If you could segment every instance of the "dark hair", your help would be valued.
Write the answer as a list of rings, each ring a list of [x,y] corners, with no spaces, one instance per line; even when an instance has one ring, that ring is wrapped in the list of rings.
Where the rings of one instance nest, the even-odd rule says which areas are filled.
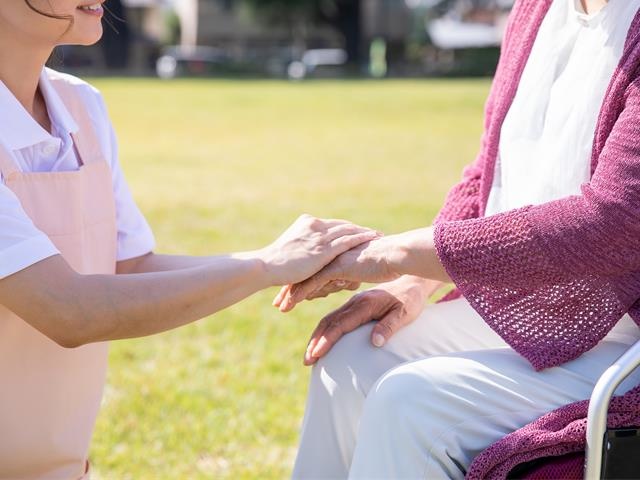
[[[72,16],[66,15],[58,15],[50,13],[45,12],[33,6],[30,0],[24,0],[25,4],[33,11],[39,14],[53,19],[66,20],[69,22],[69,27],[68,25],[67,31],[73,26],[74,20]]]

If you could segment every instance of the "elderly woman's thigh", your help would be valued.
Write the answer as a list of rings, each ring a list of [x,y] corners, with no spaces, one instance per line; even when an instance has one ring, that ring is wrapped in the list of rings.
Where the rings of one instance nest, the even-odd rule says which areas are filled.
[[[522,357],[508,347],[465,352],[432,357],[403,364],[386,372],[372,388],[366,400],[362,417],[359,438],[363,436],[385,438],[391,431],[394,438],[411,438],[426,451],[444,449],[460,458],[463,463],[470,460],[487,446],[510,432],[523,426],[547,412],[569,403],[589,397],[594,383],[607,366],[625,350],[628,346],[612,342],[604,342],[579,358],[563,365],[538,372]]]

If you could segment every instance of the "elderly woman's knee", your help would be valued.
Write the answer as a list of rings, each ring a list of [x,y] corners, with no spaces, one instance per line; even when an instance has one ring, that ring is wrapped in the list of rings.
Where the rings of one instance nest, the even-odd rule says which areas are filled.
[[[372,346],[370,339],[373,323],[362,326],[355,330],[343,336],[324,357],[320,358],[313,368],[312,383],[330,392],[335,401],[339,401],[338,396],[355,394],[363,398],[379,377],[387,369],[383,366],[389,363],[388,352]]]
[[[369,394],[367,400],[367,409],[394,416],[396,421],[402,416],[410,417],[412,411],[428,409],[430,415],[439,415],[440,409],[444,414],[459,400],[455,393],[457,381],[457,373],[466,368],[464,364],[466,360],[452,357],[432,357],[421,361],[403,364],[391,370],[381,377]]]
[[[422,376],[417,373],[410,365],[403,365],[392,370],[381,377],[369,394],[367,398],[367,409],[377,413],[395,417],[408,412],[407,407],[412,403],[414,403],[417,395],[428,395],[432,392],[424,382]]]

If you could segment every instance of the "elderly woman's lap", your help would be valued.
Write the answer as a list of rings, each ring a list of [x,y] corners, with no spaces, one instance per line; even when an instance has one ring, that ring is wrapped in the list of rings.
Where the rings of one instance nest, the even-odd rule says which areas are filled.
[[[578,359],[562,366],[536,373],[525,360],[507,346],[470,308],[463,299],[445,304],[429,306],[418,320],[399,332],[381,349],[371,347],[369,338],[372,325],[367,325],[343,337],[327,356],[319,361],[313,371],[299,452],[294,471],[294,478],[345,478],[350,472],[353,478],[462,478],[466,468],[474,457],[491,443],[549,411],[570,402],[588,397],[596,378],[627,346],[621,342],[604,342]]]

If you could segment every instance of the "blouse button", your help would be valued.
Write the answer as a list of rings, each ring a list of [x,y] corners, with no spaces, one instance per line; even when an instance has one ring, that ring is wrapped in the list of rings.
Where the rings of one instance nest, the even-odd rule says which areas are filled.
[[[584,27],[588,27],[590,26],[590,22],[588,18],[586,18],[583,16],[578,16],[577,19],[579,24]]]
[[[56,146],[51,144],[45,144],[42,148],[42,153],[47,156],[54,154],[56,151]]]

